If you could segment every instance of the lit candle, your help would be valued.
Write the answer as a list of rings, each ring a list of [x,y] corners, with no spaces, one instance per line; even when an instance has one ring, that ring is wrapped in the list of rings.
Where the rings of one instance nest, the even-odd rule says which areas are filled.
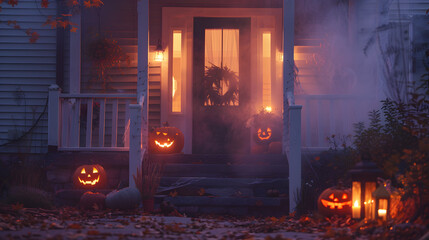
[[[352,208],[352,217],[355,218],[360,218],[361,208],[358,201],[356,200],[353,205]]]
[[[384,220],[386,220],[386,218],[387,210],[385,209],[378,209],[378,216]]]

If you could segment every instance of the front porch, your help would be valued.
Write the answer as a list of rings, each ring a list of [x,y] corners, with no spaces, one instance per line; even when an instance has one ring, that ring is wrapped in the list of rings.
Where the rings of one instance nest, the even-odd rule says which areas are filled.
[[[81,85],[84,81],[81,75],[81,53],[77,51],[70,51],[70,82],[69,93],[62,93],[58,86],[51,86],[49,90],[49,118],[48,145],[53,157],[58,161],[67,155],[74,163],[68,163],[75,167],[77,162],[84,163],[95,162],[105,166],[107,172],[122,169],[119,173],[111,173],[118,176],[119,181],[134,186],[133,176],[148,150],[148,135],[152,119],[157,117],[159,125],[164,120],[171,122],[180,128],[185,134],[185,148],[181,160],[186,162],[193,158],[192,141],[192,118],[193,114],[191,110],[192,98],[184,98],[192,88],[183,88],[182,115],[171,112],[170,88],[175,85],[170,82],[173,61],[172,42],[167,40],[171,45],[164,46],[165,59],[162,63],[155,63],[150,59],[156,47],[149,46],[148,37],[149,24],[148,20],[149,4],[147,0],[137,1],[138,25],[137,30],[137,70],[136,93],[81,93]],[[243,163],[244,169],[233,171],[235,164],[230,166],[226,162],[222,163],[222,158],[218,159],[221,166],[212,168],[216,165],[187,165],[182,162],[179,169],[186,168],[189,175],[184,177],[209,177],[226,171],[238,176],[242,174],[250,179],[257,179],[261,177],[281,177],[290,185],[281,192],[288,196],[290,209],[295,207],[294,197],[301,184],[301,106],[295,105],[293,86],[294,78],[292,74],[277,75],[281,72],[293,73],[293,57],[294,1],[285,0],[283,12],[285,17],[281,24],[281,18],[271,22],[277,31],[272,30],[272,57],[273,61],[272,69],[267,70],[272,78],[273,95],[269,95],[278,114],[282,115],[281,154],[275,156],[267,155],[250,155],[250,151],[244,156],[259,163]],[[160,91],[155,104],[161,108],[155,113],[151,113],[153,92],[150,91],[150,70],[155,64],[159,67]],[[281,167],[271,167],[258,174],[258,164],[262,164],[272,158],[282,161]],[[81,49],[81,32],[71,36],[70,49]],[[192,75],[191,66],[192,58],[188,57],[186,61],[188,66],[183,73],[186,78]],[[192,27],[181,32],[184,40],[192,31]],[[105,160],[105,158],[116,158],[121,159],[120,167],[115,165],[114,160]],[[248,19],[257,19],[259,12],[254,10]],[[212,9],[205,9],[208,18],[216,12]],[[235,12],[231,10],[224,17],[237,17]],[[284,42],[274,40],[281,38],[281,25],[283,25]],[[166,177],[170,168],[178,167],[167,162]],[[282,62],[279,61],[277,50],[282,51]],[[181,86],[192,86],[192,82],[188,81]],[[191,48],[182,53],[190,56]],[[235,156],[225,153],[223,157],[230,158]],[[263,49],[252,40],[251,45]],[[256,28],[252,26],[252,34],[256,34]],[[79,16],[74,16],[76,21],[79,22]],[[259,96],[260,100],[264,99],[261,92]],[[165,26],[163,31],[171,31]],[[201,161],[208,157],[213,160],[212,156],[206,156]],[[238,14],[245,15],[247,10]],[[281,9],[277,9],[276,13],[281,13]],[[127,171],[127,180],[123,177]],[[182,45],[190,45],[189,41]],[[128,157],[128,162],[122,162]],[[286,165],[290,166],[288,171]]]

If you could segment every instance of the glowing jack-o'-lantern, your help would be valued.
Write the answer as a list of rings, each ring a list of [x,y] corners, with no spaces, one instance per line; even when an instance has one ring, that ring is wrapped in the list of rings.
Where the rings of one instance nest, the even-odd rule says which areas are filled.
[[[83,165],[78,167],[75,171],[73,175],[73,182],[75,186],[75,187],[79,188],[90,189],[101,188],[105,186],[106,180],[106,174],[104,169],[101,165],[95,164],[93,165]]]
[[[270,139],[272,135],[272,131],[271,128],[267,127],[266,129],[260,128],[258,129],[257,133],[257,137],[262,141],[268,140]]]
[[[339,215],[344,215],[351,214],[351,208],[352,204],[351,197],[351,193],[350,189],[330,188],[324,190],[319,197],[318,202],[318,207],[319,213],[326,216]]]
[[[184,137],[182,132],[178,128],[174,127],[162,127],[154,129],[150,134],[149,139],[149,149],[151,153],[179,153],[182,151],[184,144]]]

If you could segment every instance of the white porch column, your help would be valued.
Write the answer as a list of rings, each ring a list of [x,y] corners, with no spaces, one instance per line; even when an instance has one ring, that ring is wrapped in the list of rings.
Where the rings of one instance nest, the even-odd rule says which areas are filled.
[[[283,154],[288,155],[289,149],[289,109],[289,105],[294,105],[294,7],[294,0],[283,0],[283,54],[284,58],[283,63],[283,135],[282,150]]]
[[[297,203],[295,200],[298,199],[297,193],[300,193],[301,185],[301,112],[302,106],[292,105],[294,106],[289,106],[289,125],[290,129],[289,134],[289,151],[287,156],[289,165],[289,202],[290,206],[289,211],[291,212],[295,210]]]
[[[137,88],[137,97],[138,103],[142,103],[142,148],[147,149],[148,127],[148,60],[149,38],[149,0],[138,0],[137,6],[138,18],[138,63],[137,67],[138,71]]]
[[[137,167],[140,167],[142,157],[141,138],[141,104],[130,104],[129,107],[130,114],[129,137],[129,187],[135,187],[136,185],[134,181],[133,175],[137,176]]]
[[[295,0],[283,0],[283,65],[283,130],[282,151],[287,157],[289,164],[289,211],[294,212],[297,203],[295,202],[297,192],[300,192],[301,184],[301,112],[301,106],[295,106],[294,93],[294,20]]]
[[[136,187],[133,176],[136,175],[137,167],[141,167],[142,162],[142,157],[147,148],[148,126],[148,58],[149,40],[148,35],[149,26],[148,28],[149,16],[149,0],[138,0],[137,4],[138,22],[138,61],[137,68],[138,72],[137,77],[137,100],[138,104],[130,104],[130,125],[129,170],[129,187]]]
[[[60,89],[58,85],[54,84],[49,87],[48,104],[48,151],[56,151],[58,147],[59,143],[59,130],[60,112],[60,108],[59,99]]]
[[[70,89],[70,93],[80,93],[81,81],[81,40],[82,42],[81,35],[81,31],[82,27],[81,20],[81,13],[76,13],[71,17],[71,21],[79,26],[75,32],[70,34],[70,69],[69,73]]]

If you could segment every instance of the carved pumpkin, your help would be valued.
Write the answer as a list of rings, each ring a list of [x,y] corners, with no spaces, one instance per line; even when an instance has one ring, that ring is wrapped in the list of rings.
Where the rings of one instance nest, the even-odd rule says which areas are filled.
[[[259,128],[257,131],[257,136],[261,141],[265,141],[270,139],[272,135],[272,131],[270,127],[266,127],[268,128]]]
[[[75,171],[73,175],[73,180],[74,186],[78,188],[89,189],[101,188],[105,186],[106,182],[106,174],[104,169],[101,165],[95,164],[91,165],[83,165],[78,167]]]
[[[150,134],[149,137],[149,147],[150,153],[159,153],[164,154],[179,153],[182,151],[184,144],[184,137],[182,132],[178,128],[174,127],[162,127],[154,129]]]
[[[351,189],[344,189],[332,187],[327,189],[322,192],[318,199],[318,207],[319,213],[325,216],[340,215],[347,215],[351,214],[352,199],[351,198]]]

